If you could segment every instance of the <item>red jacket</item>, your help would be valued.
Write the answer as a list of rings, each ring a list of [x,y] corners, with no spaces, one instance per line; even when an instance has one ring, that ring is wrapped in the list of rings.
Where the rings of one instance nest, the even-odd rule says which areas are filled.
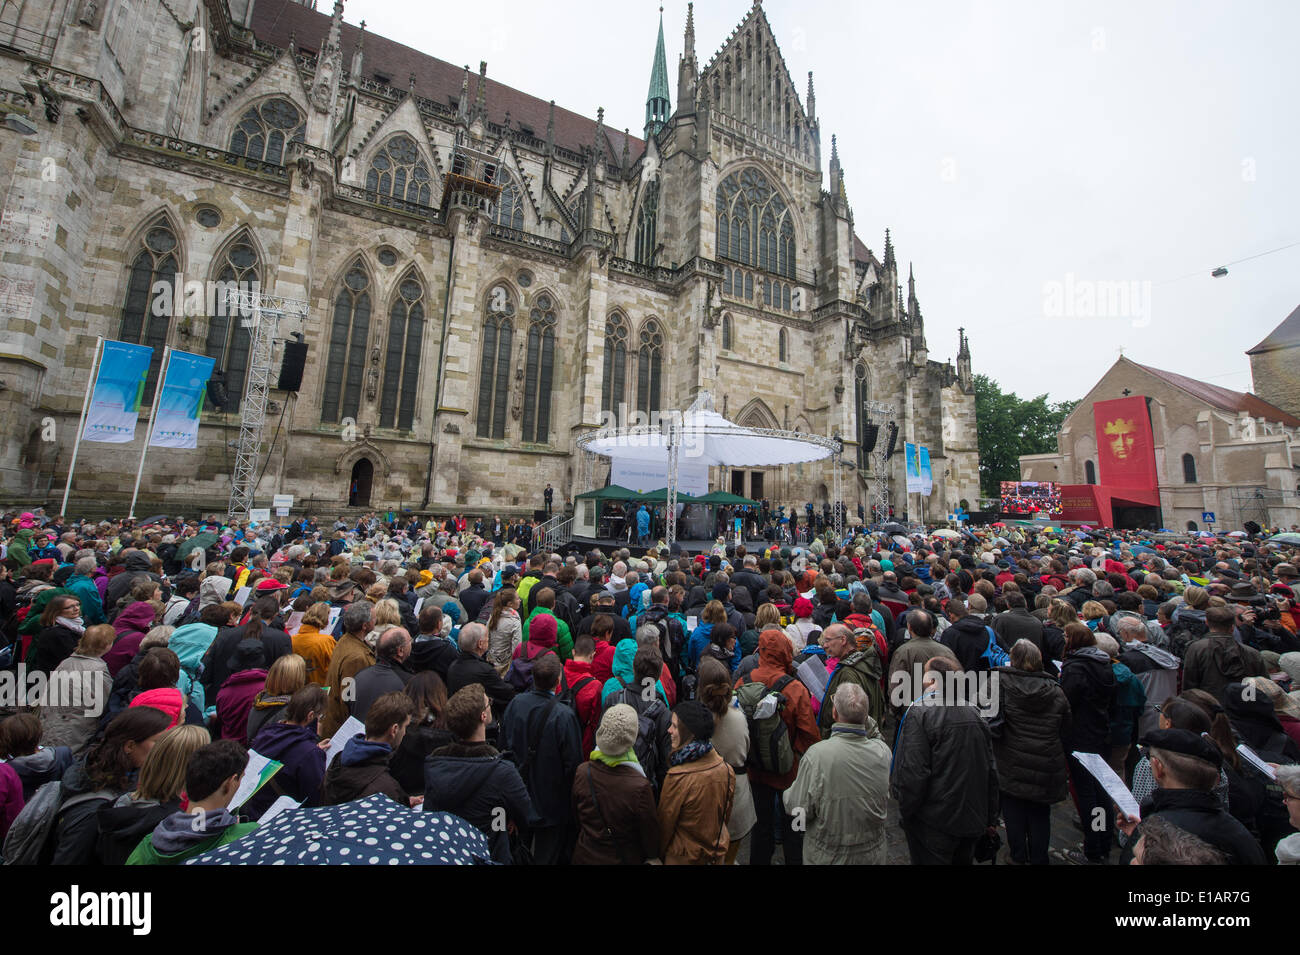
[[[257,696],[265,687],[267,671],[262,669],[248,669],[234,674],[225,681],[217,694],[216,705],[215,735],[222,739],[233,739],[247,746],[247,724],[250,713]]]
[[[794,765],[787,774],[779,776],[750,768],[749,773],[751,780],[781,791],[788,789],[797,776],[800,758],[806,750],[822,738],[812,709],[809,692],[798,678],[789,682],[781,692],[787,703],[781,710],[795,756]],[[780,631],[766,630],[760,634],[758,646],[759,665],[750,673],[751,680],[770,686],[783,677],[791,674],[793,659],[793,647],[788,638]],[[737,688],[745,682],[743,677],[735,683]]]
[[[604,640],[596,640],[592,668],[592,675],[596,676],[602,683],[612,678],[613,674],[612,667],[615,655],[615,647]]]
[[[595,677],[592,671],[593,663],[571,659],[564,662],[564,673],[568,687],[573,688],[582,680],[588,677],[593,677],[576,692],[576,712],[583,730],[583,760],[588,759],[595,746],[594,737],[601,716],[600,699],[603,682]]]

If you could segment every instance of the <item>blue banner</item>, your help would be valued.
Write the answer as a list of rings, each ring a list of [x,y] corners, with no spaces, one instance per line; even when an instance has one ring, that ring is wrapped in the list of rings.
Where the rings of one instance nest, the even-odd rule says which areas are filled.
[[[103,345],[100,364],[82,437],[84,441],[108,443],[129,443],[133,441],[144,388],[148,374],[153,351],[151,347],[107,340]]]
[[[905,456],[905,489],[908,494],[921,493],[921,485],[919,451],[918,446],[906,441],[904,446]]]
[[[931,467],[930,454],[928,447],[922,446],[919,450],[919,468],[921,489],[920,493],[924,496],[930,495],[933,488],[933,483]]]
[[[154,428],[149,442],[151,446],[192,449],[197,447],[199,422],[206,394],[206,387],[215,366],[215,358],[172,350],[169,357],[166,379],[160,392]]]

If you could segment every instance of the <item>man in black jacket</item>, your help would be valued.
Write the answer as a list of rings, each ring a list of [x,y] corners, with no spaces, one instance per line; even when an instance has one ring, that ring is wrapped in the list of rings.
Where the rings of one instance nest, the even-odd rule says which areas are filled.
[[[510,752],[527,787],[532,810],[528,823],[535,863],[540,865],[567,864],[576,833],[571,803],[574,773],[583,760],[581,726],[574,710],[558,701],[554,692],[560,681],[563,665],[556,654],[546,653],[536,658],[532,666],[533,688],[515,697],[507,707],[501,721],[501,744]]]
[[[1009,653],[1018,640],[1025,639],[1034,644],[1042,656],[1044,670],[1053,676],[1057,675],[1057,671],[1048,654],[1044,639],[1044,631],[1043,622],[1028,611],[1025,596],[1019,592],[1011,591],[1004,595],[1009,610],[994,617],[992,627],[1002,649]]]
[[[467,622],[476,620],[483,606],[491,598],[491,593],[483,584],[484,575],[482,569],[476,568],[469,572],[469,585],[459,593],[458,600],[465,609]]]
[[[988,671],[991,667],[988,659],[983,656],[988,647],[990,639],[988,631],[980,618],[968,612],[965,601],[957,594],[948,600],[945,613],[951,625],[940,634],[939,641],[953,651],[965,671]]]
[[[389,762],[401,743],[415,711],[414,703],[401,691],[381,695],[370,707],[365,723],[365,732],[349,739],[327,769],[322,788],[322,804],[331,805],[353,801],[374,794],[384,794],[405,806],[418,805],[422,798],[411,799],[388,770]]]
[[[408,666],[415,672],[432,669],[447,683],[450,666],[460,658],[459,646],[440,634],[444,613],[439,607],[426,605],[421,610],[419,617],[419,635],[414,642]]]
[[[907,840],[912,864],[971,865],[976,841],[996,826],[999,802],[998,781],[989,728],[976,707],[957,697],[953,685],[961,670],[949,660],[934,657],[926,666],[922,696],[904,712],[896,745],[890,783],[891,793],[898,801],[901,821]]]
[[[489,630],[484,624],[470,623],[462,628],[459,637],[460,656],[448,669],[448,693],[453,694],[464,687],[476,683],[482,685],[492,702],[494,714],[502,712],[517,692],[512,685],[501,678],[493,666],[485,659],[489,643]]]
[[[363,722],[372,704],[382,695],[403,690],[414,674],[405,667],[405,661],[411,656],[412,642],[407,630],[394,626],[381,634],[376,645],[376,663],[359,671],[354,679],[349,707],[352,716]]]
[[[1141,805],[1141,818],[1145,821],[1157,815],[1198,837],[1225,854],[1229,865],[1264,865],[1265,857],[1259,844],[1238,820],[1224,810],[1213,789],[1218,782],[1222,758],[1219,749],[1206,738],[1188,730],[1171,729],[1154,731],[1142,739],[1142,744],[1150,747],[1147,752],[1157,787]],[[1130,838],[1136,829],[1140,837],[1142,824],[1121,815],[1118,825]],[[1127,863],[1131,854],[1130,850],[1121,861]]]
[[[493,862],[511,864],[512,856],[506,822],[523,828],[533,813],[528,792],[514,764],[486,742],[486,728],[492,717],[490,702],[478,684],[471,684],[454,693],[448,701],[446,712],[447,726],[456,737],[456,742],[434,751],[425,763],[425,811],[445,811],[463,818],[479,829],[490,840]]]

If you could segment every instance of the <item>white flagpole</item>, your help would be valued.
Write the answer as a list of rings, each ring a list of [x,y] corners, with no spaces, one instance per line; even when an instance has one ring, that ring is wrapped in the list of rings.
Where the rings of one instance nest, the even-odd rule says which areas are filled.
[[[148,428],[146,432],[133,492],[129,513],[129,519],[135,519],[134,511],[137,500],[145,458],[152,436],[152,432],[161,395],[165,387],[171,348],[165,345],[164,353],[153,399]]]
[[[66,518],[71,485],[82,436],[88,411],[88,407],[97,375],[97,370],[101,360],[104,340],[100,335],[97,339],[96,347],[82,408],[72,456],[69,467],[64,496],[62,502],[61,513]]]

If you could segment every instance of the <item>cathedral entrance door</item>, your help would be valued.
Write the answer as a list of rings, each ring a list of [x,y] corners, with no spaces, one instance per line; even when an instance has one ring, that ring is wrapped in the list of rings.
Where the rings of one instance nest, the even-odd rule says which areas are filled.
[[[370,503],[371,490],[373,477],[373,464],[369,459],[363,457],[354,464],[350,479],[348,504],[353,507],[368,507]]]

